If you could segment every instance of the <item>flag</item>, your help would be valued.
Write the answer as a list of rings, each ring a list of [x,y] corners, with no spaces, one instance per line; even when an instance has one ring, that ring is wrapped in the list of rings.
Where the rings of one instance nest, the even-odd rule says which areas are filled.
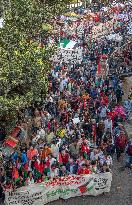
[[[100,61],[99,62],[97,68],[97,75],[100,76],[102,72],[102,67]]]
[[[64,38],[64,39],[60,41],[59,46],[59,48],[68,49],[73,49],[77,43],[78,42],[74,41]]]
[[[9,147],[13,147],[12,148],[16,147],[17,143],[17,140],[13,139],[15,138],[9,137],[5,140],[5,145]]]
[[[14,178],[15,184],[20,181],[20,178],[18,170],[15,166],[13,169],[12,176],[13,180]]]

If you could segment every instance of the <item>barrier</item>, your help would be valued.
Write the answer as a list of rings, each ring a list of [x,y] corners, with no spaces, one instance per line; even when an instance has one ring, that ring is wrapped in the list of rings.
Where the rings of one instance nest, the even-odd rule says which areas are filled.
[[[111,183],[112,179],[112,174],[110,173],[102,173],[100,174],[94,174],[79,176],[81,175],[71,175],[64,177],[57,178],[53,180],[46,181],[42,183],[24,187],[20,188],[15,191],[10,190],[5,193],[5,204],[8,205],[43,205],[49,202],[59,199],[59,198],[66,199],[73,197],[75,197],[85,195],[89,195],[96,196],[105,192],[110,192]]]

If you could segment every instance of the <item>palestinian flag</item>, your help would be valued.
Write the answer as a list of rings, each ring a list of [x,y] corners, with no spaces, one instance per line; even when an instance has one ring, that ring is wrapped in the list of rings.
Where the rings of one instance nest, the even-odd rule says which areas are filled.
[[[24,178],[27,179],[28,177],[28,168],[29,166],[28,161],[24,166],[23,168],[24,172]]]
[[[18,170],[15,166],[13,169],[12,176],[13,180],[14,179],[15,184],[19,182],[20,180],[20,178]]]
[[[35,161],[34,164],[34,175],[38,178],[40,178],[42,176],[41,172],[40,163],[37,161]]]
[[[68,49],[66,50],[70,49],[74,49],[77,44],[77,43],[78,42],[74,41],[64,38],[63,40],[60,40],[58,47],[64,49]]]

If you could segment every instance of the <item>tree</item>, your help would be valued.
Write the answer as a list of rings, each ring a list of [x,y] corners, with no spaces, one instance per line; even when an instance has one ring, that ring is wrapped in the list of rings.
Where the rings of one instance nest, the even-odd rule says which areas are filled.
[[[61,1],[57,0],[10,0],[5,1],[3,0],[2,5],[2,9],[4,21],[4,25],[2,29],[0,29],[0,36],[1,48],[0,53],[1,57],[0,82],[0,116],[15,116],[18,110],[28,105],[32,102],[37,100],[42,99],[47,91],[48,85],[48,80],[47,75],[50,69],[50,65],[49,58],[54,53],[54,48],[50,48],[46,45],[40,46],[42,42],[42,38],[46,39],[50,29],[46,29],[51,27],[52,20],[54,16],[59,15],[64,11],[69,0],[65,0]]]

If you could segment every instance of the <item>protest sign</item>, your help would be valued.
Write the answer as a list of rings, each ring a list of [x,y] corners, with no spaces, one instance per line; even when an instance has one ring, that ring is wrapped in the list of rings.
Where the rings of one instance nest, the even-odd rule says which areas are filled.
[[[53,180],[46,181],[42,183],[28,186],[20,188],[15,191],[10,190],[6,192],[5,197],[5,204],[8,205],[38,205],[36,204],[42,205],[60,198],[65,199],[69,199],[67,198],[85,195],[89,195],[96,196],[105,192],[109,192],[110,190],[112,178],[112,174],[110,173],[100,173],[102,174],[98,174],[82,175],[84,176],[78,175],[71,175],[64,177],[57,178]]]

